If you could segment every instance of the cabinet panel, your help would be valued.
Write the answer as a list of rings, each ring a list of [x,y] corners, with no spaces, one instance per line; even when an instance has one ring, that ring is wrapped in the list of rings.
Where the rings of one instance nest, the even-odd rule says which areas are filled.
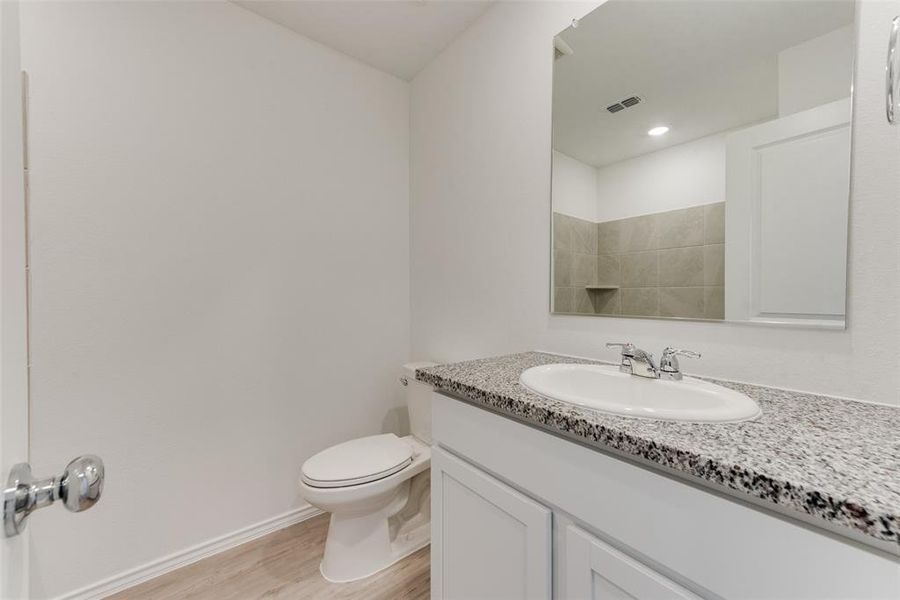
[[[697,596],[641,563],[617,550],[574,525],[567,525],[565,534],[566,554],[562,568],[566,600],[699,600]]]
[[[432,458],[432,598],[436,600],[470,600],[474,598],[489,598],[493,600],[532,599],[549,599],[551,594],[551,514],[550,510],[467,463],[438,448],[433,448]]]

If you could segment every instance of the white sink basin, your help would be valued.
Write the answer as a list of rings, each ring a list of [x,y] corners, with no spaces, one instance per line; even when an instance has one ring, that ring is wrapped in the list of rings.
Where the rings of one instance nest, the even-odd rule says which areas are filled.
[[[679,382],[645,378],[620,372],[616,366],[573,364],[551,364],[530,368],[522,373],[520,381],[523,386],[542,396],[622,416],[693,422],[731,422],[751,419],[762,413],[756,402],[744,394],[715,384],[688,377]]]

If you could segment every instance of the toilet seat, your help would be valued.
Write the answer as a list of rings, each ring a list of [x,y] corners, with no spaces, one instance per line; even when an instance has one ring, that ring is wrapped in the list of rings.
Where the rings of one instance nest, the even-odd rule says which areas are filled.
[[[355,439],[327,448],[307,460],[301,468],[301,477],[304,483],[312,487],[323,488],[334,488],[360,485],[388,477],[408,467],[413,461],[413,448],[394,434],[390,433]]]

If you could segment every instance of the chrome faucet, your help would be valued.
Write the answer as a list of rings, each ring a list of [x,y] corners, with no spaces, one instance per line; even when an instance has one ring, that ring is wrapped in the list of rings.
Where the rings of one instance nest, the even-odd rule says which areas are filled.
[[[648,378],[660,378],[659,371],[654,362],[653,355],[637,347],[630,343],[607,343],[607,348],[621,347],[621,363],[619,369],[621,372]]]
[[[621,362],[619,370],[624,373],[647,378],[678,381],[682,380],[678,356],[693,358],[701,358],[701,353],[669,347],[664,350],[658,368],[654,362],[653,355],[629,343],[606,343],[607,348],[621,347]]]

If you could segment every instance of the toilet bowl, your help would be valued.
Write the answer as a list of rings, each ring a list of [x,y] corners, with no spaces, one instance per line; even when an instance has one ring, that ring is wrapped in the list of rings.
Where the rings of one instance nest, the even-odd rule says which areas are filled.
[[[399,437],[391,433],[364,437],[344,442],[323,450],[306,461],[301,468],[300,487],[304,497],[310,504],[332,514],[320,569],[323,577],[332,582],[348,582],[371,576],[430,543],[430,387],[415,381],[414,370],[434,363],[410,363],[404,366],[400,380],[406,388],[406,397],[412,435]]]

